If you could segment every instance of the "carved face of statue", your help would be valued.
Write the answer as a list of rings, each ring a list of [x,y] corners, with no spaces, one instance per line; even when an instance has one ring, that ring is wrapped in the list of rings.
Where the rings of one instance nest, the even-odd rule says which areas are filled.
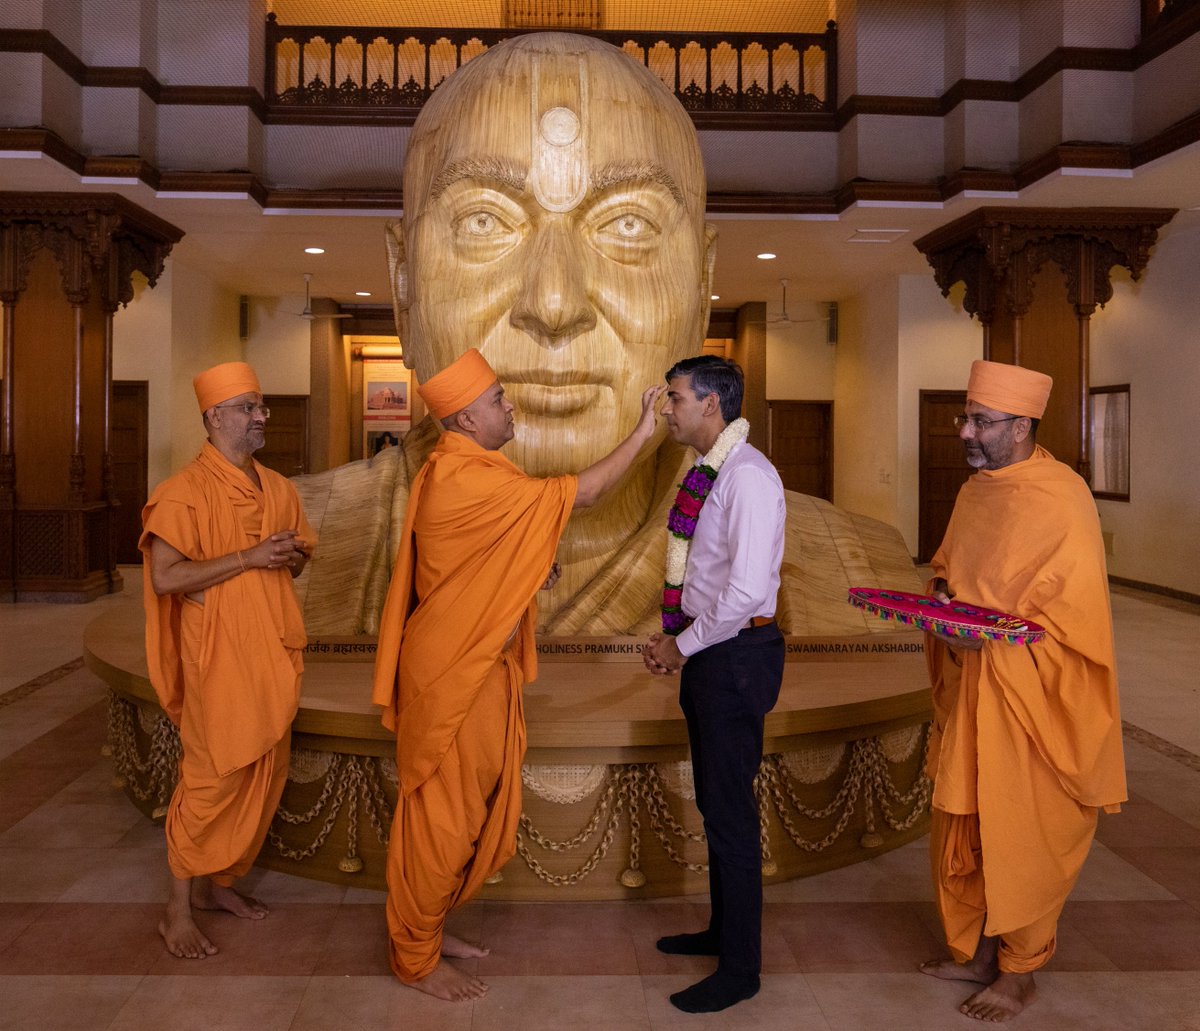
[[[699,350],[707,323],[714,233],[703,224],[705,180],[694,129],[683,110],[654,76],[614,48],[586,37],[540,34],[510,40],[467,64],[436,91],[415,127],[405,167],[405,218],[389,235],[397,315],[407,360],[425,380],[474,345],[488,359],[516,409],[516,439],[505,452],[530,473],[544,475],[583,468],[612,449],[631,430],[639,413],[641,392],[678,359]]]

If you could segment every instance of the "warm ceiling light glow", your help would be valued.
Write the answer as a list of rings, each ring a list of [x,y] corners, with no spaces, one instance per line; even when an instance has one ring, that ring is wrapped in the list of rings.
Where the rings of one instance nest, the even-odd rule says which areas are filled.
[[[756,257],[760,260],[771,260],[776,258],[778,256],[774,253],[768,252],[759,253]]]
[[[370,297],[372,292],[367,291],[356,291],[355,295],[361,297]]]
[[[716,294],[712,294],[710,298],[713,301],[719,300],[720,296]]]
[[[325,253],[324,249],[319,247],[308,247],[304,249],[304,253],[310,254],[317,255]]]

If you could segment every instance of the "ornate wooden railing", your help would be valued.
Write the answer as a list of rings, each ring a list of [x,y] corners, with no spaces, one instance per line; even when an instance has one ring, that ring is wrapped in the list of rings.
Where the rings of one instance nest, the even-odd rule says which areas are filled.
[[[271,14],[266,27],[266,100],[273,120],[312,122],[355,120],[367,112],[410,124],[431,93],[449,73],[515,32],[504,29],[395,28],[280,25]],[[831,21],[824,33],[792,34],[698,34],[603,31],[586,32],[626,51],[660,77],[699,124],[773,124],[836,111],[836,25]]]
[[[1141,14],[1142,30],[1143,36],[1166,24],[1189,10],[1194,10],[1200,8],[1200,0],[1141,0]]]

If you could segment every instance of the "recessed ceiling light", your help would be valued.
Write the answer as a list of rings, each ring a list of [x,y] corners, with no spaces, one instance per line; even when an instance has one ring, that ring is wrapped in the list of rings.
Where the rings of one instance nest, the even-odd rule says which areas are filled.
[[[361,297],[370,297],[372,292],[367,291],[356,291],[355,295]]]
[[[325,249],[318,247],[307,247],[304,249],[304,253],[316,255],[325,253]]]
[[[774,253],[768,252],[759,253],[756,257],[760,260],[771,260],[776,258],[778,256]]]
[[[719,300],[720,296],[716,294],[712,294],[710,298],[713,301]]]

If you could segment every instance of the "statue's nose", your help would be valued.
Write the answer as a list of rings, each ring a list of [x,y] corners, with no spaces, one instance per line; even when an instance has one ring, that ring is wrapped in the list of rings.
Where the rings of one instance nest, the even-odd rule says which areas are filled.
[[[525,269],[521,291],[511,312],[511,322],[549,349],[562,348],[573,336],[596,326],[596,314],[588,298],[584,277],[584,258],[579,240],[565,225],[552,225],[543,228]]]

